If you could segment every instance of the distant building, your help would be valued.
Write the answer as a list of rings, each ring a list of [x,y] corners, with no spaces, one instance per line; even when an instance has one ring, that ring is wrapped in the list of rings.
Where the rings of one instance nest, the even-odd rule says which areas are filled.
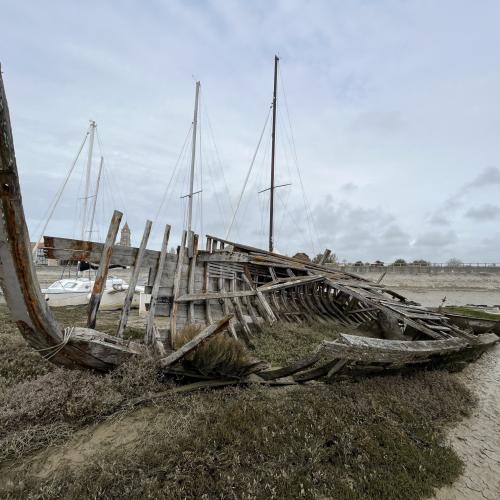
[[[131,245],[131,232],[127,222],[126,222],[122,229],[121,230],[120,240],[118,244],[121,246],[125,246],[130,247]]]

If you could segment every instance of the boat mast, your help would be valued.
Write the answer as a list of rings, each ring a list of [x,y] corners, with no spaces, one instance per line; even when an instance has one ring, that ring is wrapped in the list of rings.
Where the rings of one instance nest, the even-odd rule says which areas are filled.
[[[193,122],[192,149],[191,163],[190,178],[190,188],[188,196],[188,211],[187,226],[188,234],[190,234],[192,226],[192,208],[193,202],[194,174],[195,168],[196,146],[197,125],[198,113],[198,105],[199,97],[200,83],[198,80],[196,83],[195,102]]]
[[[92,237],[94,221],[97,202],[100,184],[101,177],[103,166],[104,159],[101,155],[100,163],[97,180],[95,192],[93,198],[93,203],[91,215],[89,228],[88,235],[90,241]]]
[[[89,133],[90,131],[88,154],[86,171],[86,175],[85,188],[83,200],[83,212],[82,217],[81,236],[81,240],[85,240],[85,231],[87,219],[88,203],[90,184],[91,175],[92,159],[93,151],[94,137],[96,125],[95,121],[91,120],[90,123]]]
[[[270,197],[270,211],[269,234],[269,251],[273,253],[274,245],[273,236],[274,224],[274,201],[275,179],[275,151],[276,129],[276,120],[277,98],[277,75],[279,58],[275,54],[274,71],[274,83],[272,107],[273,109],[272,132],[272,141],[271,164],[271,174]]]

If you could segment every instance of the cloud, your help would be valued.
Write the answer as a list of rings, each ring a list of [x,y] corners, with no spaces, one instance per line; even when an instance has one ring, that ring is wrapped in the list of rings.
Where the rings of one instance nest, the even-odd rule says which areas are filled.
[[[404,121],[399,111],[371,111],[369,112],[364,112],[358,115],[354,120],[352,124],[352,129],[356,132],[381,133],[392,133],[400,131],[404,126]]]
[[[439,213],[434,213],[428,220],[429,223],[436,226],[447,226],[451,223],[450,222],[446,217]]]
[[[349,194],[355,192],[358,188],[358,187],[355,183],[351,182],[347,182],[349,183],[344,183],[344,184],[340,186],[340,191],[346,194]]]
[[[445,247],[448,247],[458,241],[458,237],[455,231],[451,230],[444,232],[436,231],[428,231],[418,236],[416,240],[413,245],[414,248],[418,250],[421,249],[427,250],[432,249],[441,249]]]
[[[473,207],[468,210],[465,214],[465,216],[476,221],[481,222],[485,222],[490,221],[496,219],[500,217],[500,207],[492,204],[484,204],[477,207]]]

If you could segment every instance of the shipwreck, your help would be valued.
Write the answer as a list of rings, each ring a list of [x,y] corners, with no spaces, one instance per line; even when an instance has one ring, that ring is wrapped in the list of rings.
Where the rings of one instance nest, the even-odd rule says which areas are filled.
[[[165,371],[182,372],[183,356],[216,335],[227,335],[238,339],[250,349],[255,341],[254,332],[263,325],[278,322],[299,324],[314,323],[346,325],[351,332],[353,326],[376,325],[372,336],[341,334],[336,341],[323,341],[307,357],[279,367],[257,362],[249,370],[244,379],[266,383],[300,383],[317,379],[332,381],[336,377],[353,369],[377,372],[450,360],[474,359],[499,338],[491,332],[478,334],[451,321],[444,314],[424,308],[383,285],[331,267],[284,256],[272,251],[272,232],[269,251],[210,235],[204,241],[188,227],[184,230],[176,253],[168,253],[171,228],[166,225],[161,250],[147,249],[152,223],[147,221],[140,246],[136,248],[115,245],[122,214],[115,210],[104,243],[45,236],[43,245],[48,257],[62,260],[100,263],[92,290],[86,328],[58,324],[41,292],[32,258],[28,230],[24,214],[8,108],[3,82],[0,75],[0,284],[12,316],[26,342],[51,362],[71,368],[86,368],[101,371],[111,370],[132,356],[140,356],[149,351],[156,352]],[[115,336],[98,331],[98,312],[109,269],[113,265],[130,267],[129,289],[126,293]],[[146,290],[150,297],[143,342],[127,340],[124,335],[140,270],[149,272]],[[200,331],[192,340],[181,346],[177,341],[179,332],[187,325],[199,325]],[[166,318],[166,327],[159,328],[157,318]]]

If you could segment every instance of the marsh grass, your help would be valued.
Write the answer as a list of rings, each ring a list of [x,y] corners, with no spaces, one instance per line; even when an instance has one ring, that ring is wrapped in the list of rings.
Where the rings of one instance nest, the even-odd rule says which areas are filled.
[[[156,362],[153,358],[135,359],[108,375],[58,368],[48,363],[26,345],[4,310],[0,308],[4,320],[1,327],[0,382],[0,497],[5,498],[332,498],[424,498],[432,494],[433,489],[451,483],[461,472],[462,464],[453,450],[444,444],[445,429],[468,413],[475,403],[472,395],[454,376],[442,371],[422,372],[408,376],[388,376],[316,386],[310,385],[279,389],[257,387],[214,390],[184,395],[172,394],[159,401],[147,415],[148,421],[131,445],[97,448],[81,465],[75,466],[62,462],[44,479],[36,475],[37,462],[56,452],[62,444],[77,448],[83,444],[72,435],[79,430],[92,433],[128,399],[166,390],[158,380]],[[312,325],[308,327],[277,326],[255,338],[257,356],[278,364],[306,355],[322,340],[334,337],[347,329]],[[114,433],[127,432],[127,419],[134,422],[136,411],[122,409]],[[236,348],[237,359],[244,355]]]
[[[474,318],[492,320],[496,320],[496,321],[500,320],[500,315],[496,314],[492,314],[482,310],[476,308],[464,306],[446,306],[444,309],[445,312],[447,312],[469,316]]]
[[[353,329],[339,324],[330,324],[326,325],[318,323],[300,325],[277,322],[271,326],[267,325],[262,325],[262,331],[255,334],[253,341],[255,345],[255,354],[260,358],[276,365],[283,365],[308,355],[324,340],[335,340],[339,333],[348,333],[353,331]]]
[[[21,476],[23,480],[14,481],[4,492],[5,496],[31,498],[237,498],[423,498],[431,494],[434,488],[450,483],[462,470],[461,462],[453,451],[443,445],[443,425],[457,421],[472,403],[471,395],[445,372],[432,372],[410,377],[388,377],[365,380],[359,383],[342,382],[334,386],[300,387],[286,391],[271,391],[261,388],[221,390],[167,398],[157,410],[153,425],[145,430],[133,445],[95,453],[83,466],[57,469],[49,479],[41,480],[30,476],[28,467]]]
[[[183,363],[190,368],[193,368],[205,375],[223,377],[227,376],[232,377],[239,377],[245,375],[248,369],[255,361],[246,347],[240,341],[235,339],[224,333],[220,333],[202,344],[184,358]],[[198,335],[202,327],[195,325],[190,325],[183,328],[176,339],[176,344],[180,347]]]

